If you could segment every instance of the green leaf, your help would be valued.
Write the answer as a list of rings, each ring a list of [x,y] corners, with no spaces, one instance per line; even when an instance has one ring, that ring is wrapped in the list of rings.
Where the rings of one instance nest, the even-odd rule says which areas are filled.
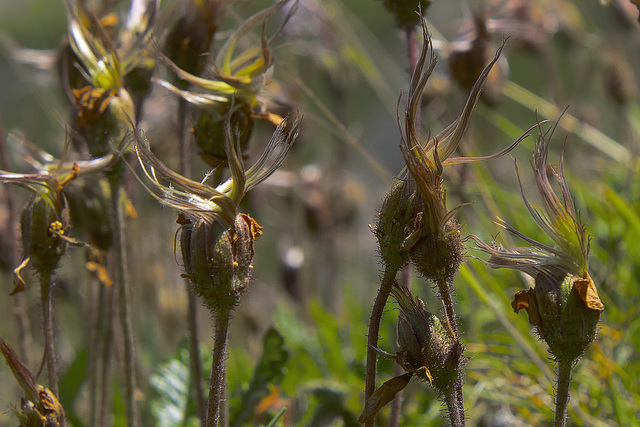
[[[118,388],[117,383],[114,382],[113,396],[112,401],[112,409],[114,420],[113,427],[126,427],[127,425],[125,406]]]
[[[243,394],[240,405],[233,412],[231,425],[236,426],[242,426],[247,424],[253,416],[255,409],[263,398],[269,395],[269,385],[279,383],[284,375],[284,368],[289,356],[288,352],[284,347],[284,339],[276,329],[272,327],[266,332],[263,347],[263,353],[260,360],[254,370],[253,376],[248,389]]]
[[[82,349],[77,354],[75,359],[66,373],[60,382],[60,401],[64,408],[68,421],[73,425],[83,425],[72,410],[74,402],[79,390],[85,379],[87,371],[87,353],[86,349]]]

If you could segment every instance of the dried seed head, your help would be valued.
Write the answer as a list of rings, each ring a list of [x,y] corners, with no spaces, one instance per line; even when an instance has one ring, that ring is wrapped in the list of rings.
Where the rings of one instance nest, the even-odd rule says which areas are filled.
[[[0,350],[12,372],[15,379],[23,390],[26,399],[22,400],[21,410],[13,409],[23,426],[64,426],[65,414],[64,409],[54,394],[48,389],[38,384],[32,374],[20,360],[14,350],[0,337]]]
[[[237,137],[240,153],[244,153],[248,149],[249,142],[253,129],[254,120],[251,114],[250,108],[247,104],[242,104],[230,112],[226,109],[222,115],[211,109],[201,112],[197,120],[194,130],[196,142],[201,151],[201,155],[204,160],[212,166],[216,167],[225,162],[227,158],[225,147],[225,133],[227,129],[226,120],[230,121],[229,125],[230,129]],[[226,118],[229,113],[230,118]]]
[[[392,189],[383,208],[387,207],[391,213],[377,230],[384,259],[387,251],[382,249],[383,243],[388,246],[402,240],[401,246],[390,248],[396,257],[395,266],[406,262],[406,253],[421,274],[430,280],[447,283],[452,281],[462,261],[464,252],[457,223],[452,218],[459,207],[449,210],[446,206],[446,192],[442,184],[443,167],[447,165],[493,159],[509,152],[523,139],[524,135],[504,150],[492,156],[468,158],[452,158],[468,125],[471,114],[478,100],[491,69],[498,59],[502,49],[500,48],[493,59],[481,72],[472,89],[465,106],[459,117],[437,135],[429,138],[424,145],[418,139],[418,112],[422,93],[436,65],[436,60],[426,26],[423,21],[424,42],[420,57],[411,79],[403,126],[398,118],[401,135],[400,149],[407,167],[402,188]],[[395,228],[388,227],[387,223],[392,224]]]
[[[454,278],[463,260],[464,248],[460,235],[459,226],[454,219],[450,219],[444,226],[444,235],[440,238],[427,234],[423,234],[415,244],[411,248],[410,253],[410,257],[417,270],[428,279],[438,283],[443,282],[450,283]]]
[[[409,250],[403,246],[412,223],[420,212],[418,207],[415,202],[415,194],[411,188],[413,183],[406,181],[401,181],[394,186],[386,195],[381,209],[379,215],[378,223],[375,229],[375,234],[378,239],[381,257],[388,268],[398,270],[408,262],[409,258]]]
[[[420,378],[429,382],[438,392],[443,394],[454,387],[458,379],[459,370],[466,360],[462,356],[462,348],[453,335],[450,329],[443,325],[438,317],[424,309],[422,301],[418,298],[414,298],[408,289],[395,284],[392,292],[400,308],[400,315],[398,319],[398,347],[396,359],[401,366],[408,372],[413,372]]]
[[[548,344],[551,352],[558,360],[574,364],[596,337],[598,319],[604,307],[598,296],[596,287],[588,272],[589,239],[584,226],[577,214],[564,175],[562,159],[556,176],[562,192],[562,200],[556,195],[549,181],[547,170],[548,141],[542,133],[535,146],[533,167],[543,207],[530,205],[522,193],[526,206],[539,227],[555,242],[554,246],[546,245],[523,234],[500,220],[497,224],[529,243],[531,247],[505,249],[496,243],[488,245],[475,236],[471,236],[481,250],[491,255],[487,262],[493,268],[509,268],[522,271],[535,279],[535,288],[517,292],[512,305],[516,312],[524,308],[528,311],[530,323],[537,327],[540,335]]]
[[[110,222],[107,215],[109,203],[109,196],[110,190],[108,184],[105,179],[82,179],[76,181],[74,185],[65,190],[75,234],[79,232],[85,232],[91,245],[103,251],[108,251],[111,247],[113,243],[113,235]]]
[[[579,277],[568,273],[564,278],[560,277],[553,279],[545,275],[537,275],[535,288],[516,293],[512,305],[516,313],[522,309],[527,310],[531,324],[535,326],[541,338],[548,344],[550,351],[557,360],[572,363],[581,357],[596,336],[598,319],[604,307],[598,297],[596,288],[587,272],[585,277]]]
[[[64,195],[60,195],[60,211],[47,199],[39,195],[35,194],[22,212],[21,217],[22,242],[25,255],[30,257],[34,267],[40,272],[51,272],[55,270],[61,257],[65,253],[67,246],[66,241],[60,238],[58,234],[50,228],[56,224],[60,235],[69,229],[69,213]]]
[[[195,292],[201,296],[213,312],[220,313],[233,309],[247,290],[252,276],[254,251],[253,246],[254,242],[261,234],[261,228],[250,216],[243,214],[237,214],[234,228],[226,228],[219,222],[209,223],[203,220],[198,221],[194,224],[184,224],[181,233],[181,247],[186,274],[193,284]]]
[[[218,27],[221,15],[221,3],[214,0],[192,1],[184,2],[184,8],[186,9],[167,36],[164,51],[167,56],[176,66],[193,75],[200,75],[203,70],[213,36]],[[189,83],[183,82],[181,86],[187,87]]]

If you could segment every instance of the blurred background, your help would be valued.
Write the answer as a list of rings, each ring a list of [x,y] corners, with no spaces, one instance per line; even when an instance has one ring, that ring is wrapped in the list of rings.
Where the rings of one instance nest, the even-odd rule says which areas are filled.
[[[383,197],[403,167],[396,114],[402,114],[409,80],[406,38],[380,0],[299,0],[298,9],[274,43],[274,69],[268,91],[273,106],[304,113],[303,129],[283,167],[245,198],[245,209],[265,230],[256,246],[254,283],[234,313],[230,335],[229,377],[231,410],[248,387],[268,329],[274,326],[284,339],[288,361],[269,386],[271,395],[245,425],[265,424],[283,405],[288,408],[282,425],[353,426],[362,408],[367,324],[383,269],[372,230]],[[423,141],[451,123],[463,109],[478,61],[484,66],[506,39],[506,45],[461,144],[458,155],[489,155],[502,149],[538,121],[564,116],[552,137],[549,160],[556,167],[564,155],[565,174],[577,208],[591,235],[590,271],[605,306],[598,339],[575,370],[569,415],[573,425],[640,426],[640,287],[640,194],[638,148],[640,113],[637,95],[640,37],[637,9],[628,1],[505,0],[467,1],[435,1],[424,12],[439,62],[422,99]],[[510,303],[516,291],[533,285],[528,278],[510,271],[492,270],[474,257],[482,255],[467,243],[467,261],[454,284],[458,301],[456,308],[469,362],[464,390],[469,425],[495,426],[542,425],[552,417],[555,373],[544,344],[536,340],[525,314],[514,314]],[[125,186],[137,216],[127,219],[139,396],[144,425],[198,425],[188,396],[187,307],[180,255],[175,253],[176,214],[151,198],[130,174]],[[30,141],[58,158],[63,154],[68,108],[56,71],[57,52],[68,34],[63,2],[27,0],[0,0],[0,121],[6,142],[0,169],[29,173],[22,142]],[[550,244],[535,224],[522,201],[514,164],[518,165],[523,191],[531,203],[539,202],[530,164],[536,131],[507,156],[490,162],[445,168],[448,208],[467,203],[457,214],[463,236],[473,234],[489,242],[495,239],[506,247],[525,244],[502,232],[492,221],[498,216],[531,238]],[[56,338],[59,353],[62,402],[75,425],[86,425],[87,322],[98,285],[85,272],[83,251],[71,249],[62,261],[54,282]],[[160,87],[154,87],[140,119],[156,155],[177,170],[177,97]],[[19,211],[28,198],[27,191],[0,186],[0,334],[8,343],[17,341],[12,302],[14,251],[9,241],[8,201],[11,196]],[[442,425],[442,405],[428,385],[412,381],[405,391],[401,426]],[[27,366],[35,372],[43,354],[37,275],[27,273],[26,306],[31,325]],[[19,404],[21,393],[4,364],[0,370],[0,413],[0,424],[17,424],[9,409]],[[216,37],[222,40],[240,22],[272,1],[232,1]],[[394,352],[396,307],[389,301],[380,335],[380,348]],[[413,272],[413,289],[431,312],[442,314],[432,286]],[[203,357],[210,357],[212,330],[209,312],[202,306],[198,314]],[[250,153],[260,153],[273,128],[257,124]],[[192,176],[199,179],[210,169],[193,146]],[[394,375],[391,361],[380,360],[380,382]],[[114,425],[120,420],[116,385],[114,393]],[[114,11],[126,13],[128,2],[115,2]],[[119,354],[120,332],[115,328],[115,355]],[[177,2],[161,3],[161,11],[170,10]],[[157,28],[160,40],[168,29]]]

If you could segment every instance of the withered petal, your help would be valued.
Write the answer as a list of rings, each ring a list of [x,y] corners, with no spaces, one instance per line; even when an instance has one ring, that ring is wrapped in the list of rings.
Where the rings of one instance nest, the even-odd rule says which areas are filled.
[[[587,271],[585,278],[576,278],[573,282],[573,288],[578,294],[588,308],[599,311],[604,311],[604,306],[600,299],[598,294],[597,289],[593,281]]]
[[[533,287],[528,290],[522,291],[517,291],[512,302],[512,307],[517,314],[521,309],[525,309],[529,316],[529,321],[531,325],[535,326],[539,326],[541,323],[540,315],[538,310],[538,306]]]

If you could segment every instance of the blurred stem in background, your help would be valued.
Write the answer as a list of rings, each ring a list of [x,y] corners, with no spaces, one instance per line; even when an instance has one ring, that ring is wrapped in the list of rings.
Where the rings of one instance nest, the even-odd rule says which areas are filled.
[[[20,263],[19,252],[17,247],[18,237],[17,233],[18,219],[13,190],[13,186],[3,186],[4,199],[3,203],[7,210],[5,227],[2,231],[6,239],[4,248],[0,249],[7,252],[3,256],[3,261],[9,266],[18,266]],[[24,364],[28,366],[30,363],[29,350],[29,346],[31,342],[30,321],[27,312],[25,296],[22,292],[13,296],[13,309],[12,311],[18,344],[19,354]],[[7,149],[6,140],[1,119],[0,122],[0,168],[7,171],[11,169],[9,162],[9,153]]]

